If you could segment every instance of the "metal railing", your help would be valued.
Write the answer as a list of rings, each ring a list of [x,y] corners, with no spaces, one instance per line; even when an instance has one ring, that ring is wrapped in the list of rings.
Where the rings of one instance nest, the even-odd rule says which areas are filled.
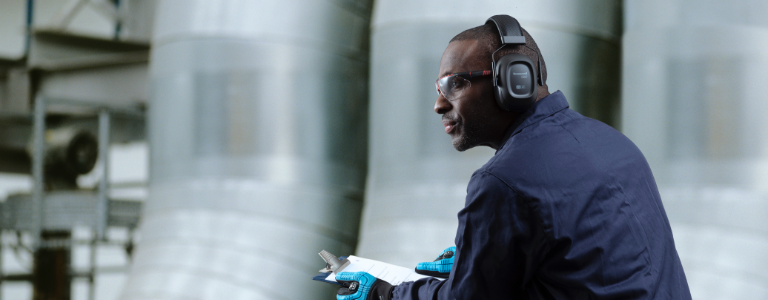
[[[144,111],[141,107],[107,104],[103,101],[97,102],[85,102],[67,99],[53,98],[38,95],[35,99],[35,105],[32,117],[33,121],[31,150],[32,174],[33,183],[32,192],[28,199],[19,199],[0,204],[0,211],[9,210],[6,215],[21,215],[30,210],[30,222],[12,221],[0,222],[0,287],[4,281],[34,281],[34,270],[27,274],[4,274],[2,254],[4,244],[3,229],[10,229],[18,232],[27,231],[31,233],[32,243],[28,250],[33,253],[39,249],[62,248],[71,248],[73,244],[87,244],[90,249],[88,272],[75,271],[68,265],[68,274],[72,277],[88,277],[88,299],[95,299],[95,287],[94,278],[98,272],[121,272],[128,268],[120,267],[96,268],[96,251],[99,245],[108,244],[106,231],[110,223],[110,202],[121,202],[109,199],[109,158],[110,130],[114,113],[144,118]],[[83,108],[97,115],[98,149],[97,164],[98,183],[95,195],[96,201],[93,201],[93,195],[86,193],[80,195],[76,192],[46,191],[45,169],[46,143],[46,118],[48,109],[51,105]],[[42,231],[47,230],[46,217],[56,213],[71,214],[62,218],[73,226],[77,223],[92,224],[94,235],[88,240],[76,240],[69,238],[62,240],[43,240]],[[114,215],[124,218],[127,210],[130,214],[136,214],[136,220],[140,209],[133,208],[141,204],[131,205],[126,209],[126,203],[121,203],[115,209],[122,210]],[[50,211],[56,207],[46,207],[46,201],[59,201],[61,205],[74,204],[76,208],[59,211]],[[95,214],[88,220],[75,220],[84,217],[83,213],[70,213],[89,205],[94,205],[96,209],[86,210]],[[132,234],[125,243],[126,249],[132,246]],[[125,220],[114,222],[125,226]],[[25,202],[32,205],[11,205]],[[62,221],[53,226],[62,227]],[[128,228],[136,227],[132,221]],[[19,237],[18,245],[24,245]],[[26,206],[32,206],[28,211]]]

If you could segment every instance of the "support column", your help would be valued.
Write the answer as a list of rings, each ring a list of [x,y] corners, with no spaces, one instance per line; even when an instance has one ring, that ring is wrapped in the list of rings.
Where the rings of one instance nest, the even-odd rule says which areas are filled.
[[[41,232],[39,246],[34,254],[33,287],[34,287],[33,300],[69,300],[71,297],[71,290],[70,259],[71,251],[69,246],[71,242],[71,231],[65,230],[57,231],[47,230]]]

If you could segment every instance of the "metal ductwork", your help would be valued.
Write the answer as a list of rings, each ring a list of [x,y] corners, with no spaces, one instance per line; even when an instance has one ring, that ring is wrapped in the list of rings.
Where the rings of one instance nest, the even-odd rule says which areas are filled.
[[[652,0],[654,1],[626,1],[626,30],[623,41],[623,130],[646,155],[653,170],[671,223],[677,246],[694,299],[768,299],[768,195],[768,119],[764,116],[768,108],[768,72],[768,51],[768,21],[765,17],[768,2],[759,0],[721,1]]]
[[[326,299],[334,292],[333,286],[309,280],[323,265],[317,253],[324,249],[336,254],[354,252],[367,169],[368,54],[371,1],[317,0],[254,1],[250,0],[209,1],[170,0],[159,3],[155,25],[150,68],[151,84],[149,120],[151,154],[149,194],[141,225],[141,238],[122,299]]]
[[[398,0],[382,0],[375,3],[372,25],[370,168],[358,255],[406,266],[415,266],[417,262],[434,259],[444,248],[454,245],[457,224],[457,213],[463,207],[467,184],[472,173],[495,153],[490,148],[474,149],[461,153],[453,149],[450,138],[443,130],[440,117],[432,111],[436,97],[434,83],[438,75],[440,58],[450,39],[461,31],[483,24],[488,17],[497,14],[508,14],[518,19],[537,41],[547,65],[550,91],[562,90],[575,110],[616,126],[619,112],[621,1],[518,1],[514,2],[436,0],[422,1]]]

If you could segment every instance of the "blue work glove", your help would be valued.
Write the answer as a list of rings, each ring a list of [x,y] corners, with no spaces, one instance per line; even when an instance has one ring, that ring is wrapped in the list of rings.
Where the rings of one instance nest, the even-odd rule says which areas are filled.
[[[394,286],[385,281],[379,279],[365,272],[341,272],[336,275],[336,281],[340,283],[343,286],[337,292],[337,300],[391,300]]]
[[[417,273],[430,276],[442,278],[448,278],[452,268],[454,262],[454,258],[456,250],[456,247],[449,247],[442,252],[433,262],[423,262],[419,263],[415,269]]]

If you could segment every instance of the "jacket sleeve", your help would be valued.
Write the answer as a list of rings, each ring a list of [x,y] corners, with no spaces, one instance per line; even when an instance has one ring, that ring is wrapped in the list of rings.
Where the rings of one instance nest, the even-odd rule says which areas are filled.
[[[457,248],[454,264],[449,279],[442,281],[430,278],[402,284],[394,289],[394,299],[438,299],[442,300],[489,299],[507,299],[523,295],[524,288],[531,280],[543,254],[547,251],[547,245],[540,219],[532,202],[519,195],[503,181],[490,173],[478,170],[473,176],[468,186],[465,208],[458,213],[459,224],[455,241]]]

